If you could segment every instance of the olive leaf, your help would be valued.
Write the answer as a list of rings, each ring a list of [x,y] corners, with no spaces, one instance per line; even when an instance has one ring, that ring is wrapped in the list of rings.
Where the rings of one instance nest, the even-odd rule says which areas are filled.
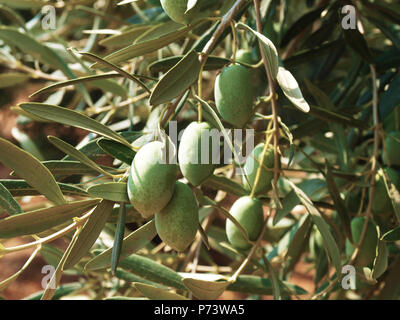
[[[183,27],[180,29],[167,34],[157,38],[133,44],[104,57],[104,61],[105,60],[111,63],[116,64],[126,61],[130,59],[150,53],[182,38],[195,28],[201,24],[201,21],[189,26]],[[99,67],[98,62],[91,67]]]
[[[261,44],[265,54],[268,64],[268,68],[270,72],[273,79],[276,79],[278,75],[279,62],[277,49],[276,48],[272,41],[270,40],[262,34],[254,30],[248,26],[242,23],[238,23],[236,28],[243,29],[250,32],[258,38]]]
[[[215,280],[210,280],[210,276],[208,275],[208,280],[202,279],[201,275],[195,274],[192,275],[186,274],[183,279],[183,283],[193,294],[197,298],[201,300],[215,300],[221,296],[223,292],[224,292],[231,282],[227,279],[221,276],[215,275]]]
[[[82,200],[47,208],[30,211],[20,214],[11,216],[4,219],[0,220],[0,238],[9,238],[19,236],[39,233],[70,220],[75,217],[77,217],[88,211],[100,202],[98,199],[93,199],[89,200]]]
[[[5,188],[1,181],[0,182],[0,207],[7,211],[9,215],[14,215],[19,214],[23,212],[19,204],[13,197],[9,191],[9,190]]]
[[[44,195],[51,201],[57,204],[64,204],[66,201],[59,186],[57,184],[53,176],[47,168],[31,155],[25,151],[20,149],[10,142],[0,137],[0,162],[1,162],[16,172],[21,178],[25,179],[25,181]]]
[[[199,55],[195,51],[190,51],[171,69],[167,72],[154,88],[149,101],[150,105],[157,105],[168,102],[185,92],[197,79],[201,68],[201,63],[199,59]]]
[[[94,197],[97,197],[112,201],[119,202],[129,203],[129,200],[127,192],[127,183],[119,182],[109,182],[107,183],[103,183],[92,186],[88,188],[87,192]]]
[[[21,84],[27,81],[30,77],[31,76],[21,73],[3,73],[1,74],[0,75],[0,89],[11,87]]]
[[[340,277],[341,273],[341,257],[339,249],[335,240],[329,230],[329,226],[322,217],[318,210],[315,207],[312,202],[302,190],[297,187],[294,183],[288,180],[289,183],[299,198],[301,202],[306,208],[310,214],[314,223],[317,227],[321,234],[324,240],[324,243],[329,253],[330,258],[336,270],[338,277]]]
[[[302,93],[296,80],[290,72],[283,67],[279,67],[279,70],[277,74],[277,80],[286,97],[298,108],[302,111],[306,113],[310,112],[310,106],[304,98]]]
[[[83,227],[77,238],[76,243],[71,247],[71,251],[66,259],[63,268],[67,269],[71,268],[80,261],[83,256],[86,255],[89,250],[93,245],[99,236],[114,206],[114,202],[106,200],[102,200],[93,211]]]
[[[133,283],[134,287],[138,290],[145,296],[152,300],[188,300],[187,298],[178,294],[147,284],[141,283]]]
[[[141,249],[155,237],[157,233],[154,220],[151,221],[134,231],[124,238],[123,241],[119,260],[123,259]],[[112,248],[109,248],[98,255],[89,261],[85,266],[85,270],[96,270],[106,268],[110,266],[112,253]]]
[[[18,105],[24,110],[45,119],[56,122],[84,129],[98,134],[119,142],[130,147],[130,144],[120,135],[106,126],[102,124],[97,121],[90,118],[83,114],[76,111],[57,106],[38,103],[23,103]]]
[[[71,145],[64,141],[56,137],[52,136],[48,136],[48,140],[55,146],[62,151],[68,155],[74,158],[89,167],[98,172],[107,176],[112,176],[111,174],[103,169],[81,152]]]

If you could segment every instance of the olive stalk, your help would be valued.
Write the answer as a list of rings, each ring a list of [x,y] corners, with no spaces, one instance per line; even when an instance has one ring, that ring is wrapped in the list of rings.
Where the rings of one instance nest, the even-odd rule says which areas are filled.
[[[357,257],[361,246],[365,238],[369,221],[372,217],[372,207],[375,194],[375,190],[376,182],[375,178],[378,168],[377,163],[377,159],[379,155],[380,136],[379,131],[378,101],[378,95],[377,80],[376,69],[374,65],[370,64],[371,78],[372,78],[373,94],[372,102],[373,102],[374,140],[374,147],[373,154],[371,160],[372,161],[370,174],[371,184],[369,195],[369,200],[368,205],[366,211],[366,217],[359,243],[356,244],[356,248],[350,260],[350,263],[353,263]]]
[[[273,183],[275,192],[277,192],[277,185],[279,174],[279,161],[278,146],[280,134],[279,130],[278,107],[276,97],[276,82],[273,78],[269,69],[268,65],[268,61],[262,46],[261,40],[259,40],[259,45],[260,51],[264,65],[267,74],[269,85],[269,89],[271,97],[271,104],[273,117],[274,141],[274,181]],[[257,31],[262,34],[263,32],[262,27],[260,7],[260,0],[254,0],[254,4],[256,15],[256,19]],[[279,196],[276,197],[279,198]]]

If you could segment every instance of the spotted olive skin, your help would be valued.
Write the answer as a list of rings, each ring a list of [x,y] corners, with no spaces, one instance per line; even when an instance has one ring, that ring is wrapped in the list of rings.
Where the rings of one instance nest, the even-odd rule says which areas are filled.
[[[195,186],[199,186],[203,182],[209,177],[211,176],[214,170],[215,166],[212,162],[212,140],[210,135],[211,125],[205,122],[200,123],[192,122],[184,131],[183,135],[182,135],[178,153],[179,166],[183,175],[189,182]],[[208,147],[206,151],[202,146],[205,142],[202,137],[202,133],[204,138],[210,137],[208,143]],[[207,150],[208,156],[202,162],[202,156]]]
[[[257,173],[265,144],[261,143],[255,147],[246,160],[244,167],[243,167],[245,175],[242,178],[242,182],[246,190],[251,191],[252,188],[255,182]],[[269,146],[264,157],[263,166],[261,170],[260,177],[257,186],[255,194],[260,194],[268,192],[273,188],[271,183],[274,177],[274,173],[273,170],[270,171],[265,168],[274,169],[274,151],[273,147]]]
[[[183,251],[191,244],[195,237],[197,232],[199,221],[199,209],[194,195],[190,187],[181,182],[177,181],[175,186],[175,190],[172,198],[168,204],[160,212],[155,214],[155,219],[156,229],[160,238],[169,246],[175,250],[180,252]]]
[[[151,217],[165,207],[170,200],[174,192],[175,182],[177,178],[177,166],[174,164],[168,164],[163,161],[163,142],[155,141],[147,144],[138,151],[132,163],[128,180],[128,197],[133,207],[145,218]]]
[[[357,257],[354,263],[355,266],[363,267],[367,267],[374,261],[376,254],[376,249],[378,241],[378,236],[375,223],[370,220],[368,224],[366,234]],[[354,243],[359,243],[364,225],[366,218],[364,217],[355,217],[351,222],[351,232]],[[346,241],[346,254],[349,258],[355,249],[348,239]]]
[[[400,166],[400,131],[393,131],[386,136],[385,143],[385,147],[386,151],[383,155],[383,159],[385,163],[391,166]]]
[[[224,68],[220,74],[216,78],[214,89],[214,96],[217,109],[222,118],[227,122],[237,128],[243,128],[250,118],[253,111],[253,102],[254,94],[252,70],[241,65],[235,64]]]
[[[188,0],[160,0],[162,7],[165,12],[173,21],[184,24],[190,24],[196,17],[198,13],[199,9],[198,3],[189,13],[185,14],[187,8]]]
[[[239,222],[246,231],[250,240],[252,241],[256,241],[262,230],[264,220],[263,213],[262,203],[259,199],[248,196],[244,196],[235,201],[230,210],[230,214]],[[226,234],[229,241],[235,248],[245,250],[251,247],[251,243],[248,243],[240,230],[231,220],[227,219],[226,224]]]

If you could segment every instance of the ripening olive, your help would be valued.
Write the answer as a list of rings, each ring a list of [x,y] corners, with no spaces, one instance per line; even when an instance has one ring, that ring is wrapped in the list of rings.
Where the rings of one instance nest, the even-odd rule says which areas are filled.
[[[156,229],[160,238],[170,247],[178,251],[184,251],[189,246],[196,236],[199,222],[199,217],[198,206],[194,195],[191,189],[184,183],[177,181],[175,186],[175,190],[172,198],[168,204],[160,212],[155,214],[155,219]]]
[[[245,188],[249,191],[252,189],[255,182],[258,169],[260,165],[261,160],[263,151],[265,144],[261,143],[255,147],[246,160],[244,167],[243,167],[245,175],[242,177],[242,181]],[[266,151],[258,183],[255,194],[259,194],[268,192],[272,187],[271,183],[274,177],[274,173],[273,170],[269,170],[266,168],[273,169],[274,167],[274,150],[272,146],[269,146]]]
[[[210,132],[213,128],[206,122],[201,123],[193,122],[184,130],[179,147],[178,156],[179,164],[182,174],[189,182],[195,186],[198,186],[212,174],[215,166],[212,163],[212,138]]]
[[[252,70],[241,65],[234,64],[224,68],[221,73],[217,76],[214,88],[214,94],[216,106],[222,118],[227,122],[238,128],[243,128],[252,115],[253,109],[253,99],[254,95],[252,75]]]
[[[128,195],[131,203],[135,209],[141,213],[143,217],[148,218],[158,212],[167,205],[173,195],[177,173],[177,166],[174,164],[167,164],[164,158],[164,144],[158,141],[154,141],[147,144],[138,151],[132,163],[128,180]]]
[[[262,202],[258,199],[248,196],[244,196],[235,201],[230,210],[230,214],[239,222],[246,231],[249,239],[252,241],[256,241],[260,234],[263,226],[263,213]],[[235,248],[246,250],[252,245],[247,242],[241,231],[229,218],[226,222],[226,234],[229,241]]]

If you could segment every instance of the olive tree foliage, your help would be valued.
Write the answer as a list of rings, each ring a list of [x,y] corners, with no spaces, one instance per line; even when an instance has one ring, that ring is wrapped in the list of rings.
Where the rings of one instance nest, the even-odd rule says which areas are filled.
[[[12,93],[40,87],[21,103],[10,108],[17,116],[12,142],[0,137],[0,163],[12,170],[11,179],[0,179],[0,258],[30,248],[34,253],[18,273],[0,281],[1,292],[23,272],[28,273],[33,258],[43,256],[49,273],[42,283],[43,290],[27,299],[59,299],[85,293],[90,299],[218,299],[227,291],[241,292],[242,297],[285,299],[400,299],[399,257],[400,223],[400,5],[395,0],[302,0],[146,1],[80,0],[58,1],[34,0],[0,0],[0,96],[11,97]],[[230,162],[196,163],[191,151],[199,149],[201,127],[218,132],[217,151],[233,150]],[[80,141],[46,134],[44,129],[55,124],[79,129]],[[239,158],[249,142],[233,140],[230,129],[253,132],[253,150],[244,162]],[[308,291],[292,279],[295,271],[311,274],[315,290]],[[29,242],[15,247],[5,246],[5,240],[22,236]],[[79,275],[79,281],[60,285],[63,274]],[[166,150],[168,163],[151,163]],[[24,130],[33,125],[40,129],[33,137]],[[40,199],[34,209],[24,203],[33,198]],[[68,245],[61,248],[53,241],[63,238]],[[189,128],[176,140],[171,133]]]

